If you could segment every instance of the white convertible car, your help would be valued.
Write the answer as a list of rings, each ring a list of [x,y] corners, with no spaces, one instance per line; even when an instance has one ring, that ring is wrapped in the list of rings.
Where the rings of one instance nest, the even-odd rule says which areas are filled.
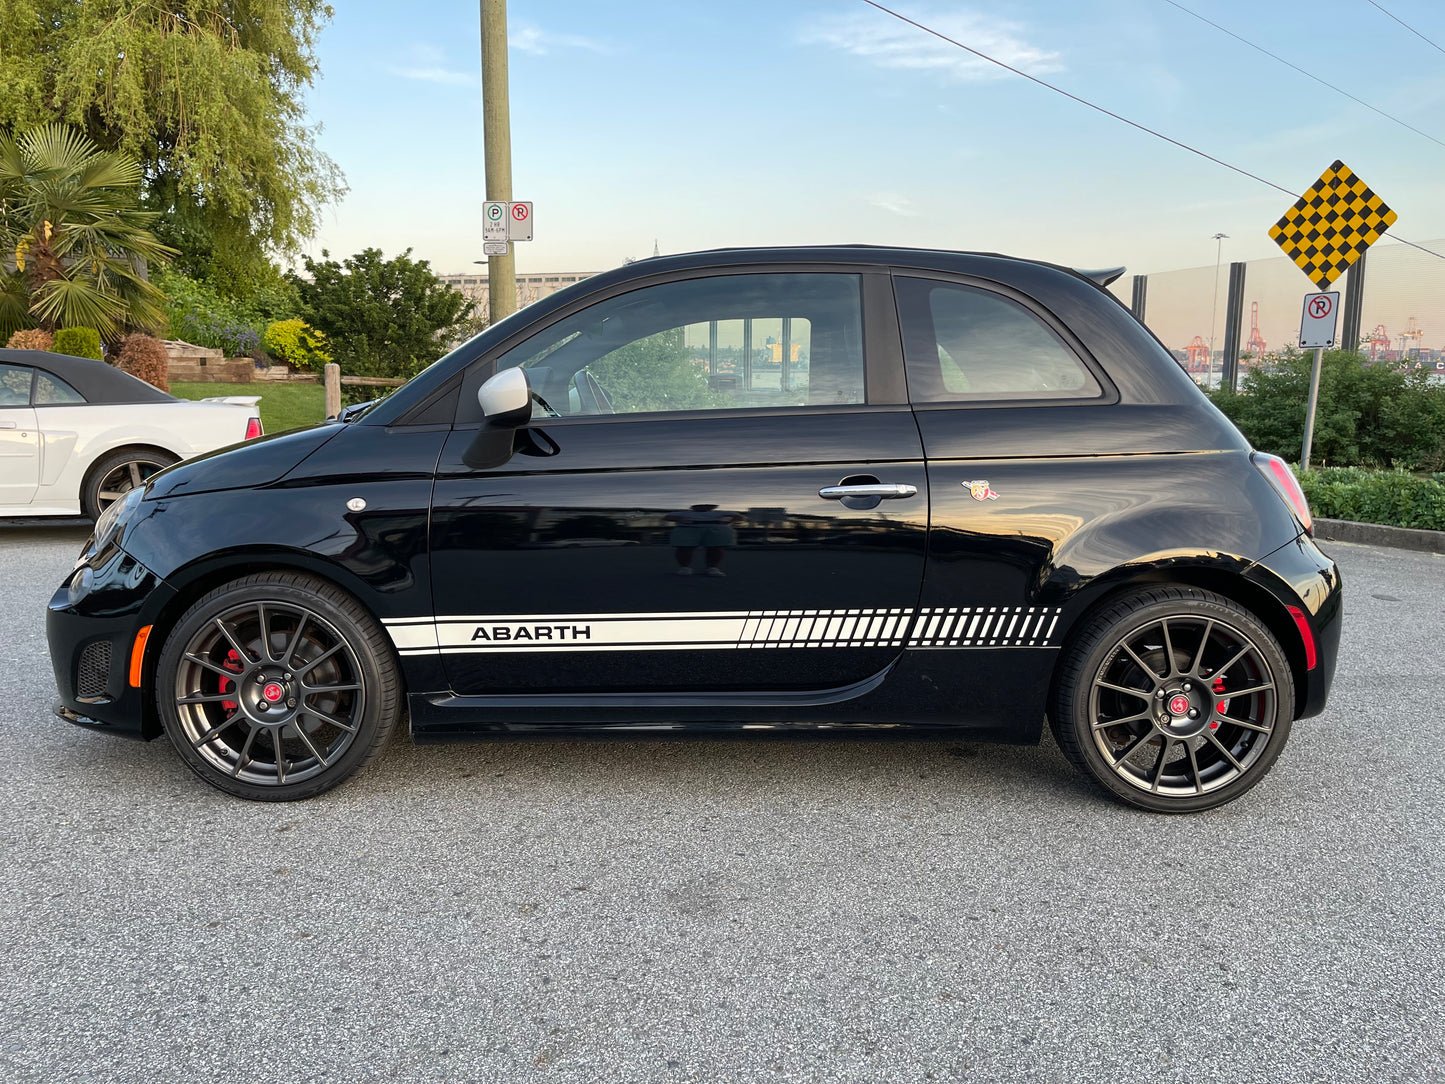
[[[260,396],[238,396],[192,402],[176,398],[105,363],[46,352],[0,349],[0,516],[87,515],[94,518],[113,501],[155,473],[176,461],[262,435],[257,405]]]

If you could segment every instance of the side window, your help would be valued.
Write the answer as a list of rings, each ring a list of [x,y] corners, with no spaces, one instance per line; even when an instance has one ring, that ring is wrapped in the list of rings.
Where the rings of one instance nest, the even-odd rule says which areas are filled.
[[[9,407],[29,407],[31,398],[31,385],[33,370],[27,367],[0,364],[0,408]]]
[[[37,370],[34,391],[34,406],[75,404],[87,402],[82,395],[67,383],[59,378],[42,370]]]
[[[910,397],[914,403],[1063,398],[1093,398],[1102,394],[1097,382],[1063,340],[1034,314],[1009,298],[971,287],[919,278],[900,277],[895,280],[903,330]]]
[[[539,401],[534,408],[539,415],[556,416],[854,404],[865,402],[860,275],[827,273],[732,274],[672,282],[644,288],[597,303],[532,336],[499,359],[497,369],[521,365]]]

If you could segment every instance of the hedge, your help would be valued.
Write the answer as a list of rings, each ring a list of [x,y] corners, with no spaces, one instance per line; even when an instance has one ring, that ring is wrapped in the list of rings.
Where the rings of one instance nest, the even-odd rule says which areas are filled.
[[[1375,471],[1354,467],[1339,467],[1296,472],[1315,516],[1411,528],[1445,530],[1445,472],[1423,477],[1403,470]]]
[[[1428,472],[1445,470],[1445,384],[1436,383],[1432,372],[1384,362],[1372,364],[1356,352],[1330,351],[1324,354],[1311,460],[1327,466],[1356,466]],[[1290,459],[1300,455],[1312,366],[1309,354],[1270,358],[1244,375],[1239,394],[1223,388],[1208,393],[1217,406],[1233,421],[1256,448]]]
[[[92,328],[80,327],[72,327],[58,330],[54,333],[51,352],[77,357],[104,360],[101,348],[101,340],[98,331]]]

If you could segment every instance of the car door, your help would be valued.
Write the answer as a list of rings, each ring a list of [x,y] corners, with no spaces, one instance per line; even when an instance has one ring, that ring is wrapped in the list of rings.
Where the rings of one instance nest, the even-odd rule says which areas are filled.
[[[31,405],[31,387],[34,371],[28,367],[0,364],[0,507],[16,508],[30,504],[38,486],[40,443],[35,413]]]
[[[928,516],[927,483],[918,431],[905,399],[887,275],[852,272],[767,270],[687,275],[627,288],[563,311],[473,366],[463,382],[458,417],[439,461],[430,537],[436,618],[398,640],[404,650],[440,651],[453,689],[464,694],[558,691],[727,691],[839,688],[877,676],[901,653],[921,586]],[[507,437],[511,455],[488,452],[475,392],[498,369],[519,365],[527,372],[536,400],[532,424]]]
[[[1089,517],[1108,513],[1115,502],[1108,495],[1128,463],[1090,453],[1089,432],[1110,424],[1098,407],[1117,401],[1117,392],[1070,331],[1033,299],[1002,284],[901,272],[894,276],[910,391],[928,459],[933,527],[925,598],[931,605],[946,600],[950,615],[918,646],[1016,648],[1056,646],[1056,589],[1079,575],[1060,550]]]

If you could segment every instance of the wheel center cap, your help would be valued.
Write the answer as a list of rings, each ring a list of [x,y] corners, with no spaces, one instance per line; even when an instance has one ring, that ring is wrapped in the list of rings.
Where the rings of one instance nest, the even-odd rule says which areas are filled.
[[[284,696],[284,688],[279,684],[275,682],[270,682],[263,687],[262,694],[267,702],[275,703],[279,702]]]
[[[1186,695],[1179,693],[1171,697],[1168,702],[1168,709],[1171,715],[1177,716],[1186,716],[1191,706],[1191,701]],[[269,686],[266,694],[269,696]]]

